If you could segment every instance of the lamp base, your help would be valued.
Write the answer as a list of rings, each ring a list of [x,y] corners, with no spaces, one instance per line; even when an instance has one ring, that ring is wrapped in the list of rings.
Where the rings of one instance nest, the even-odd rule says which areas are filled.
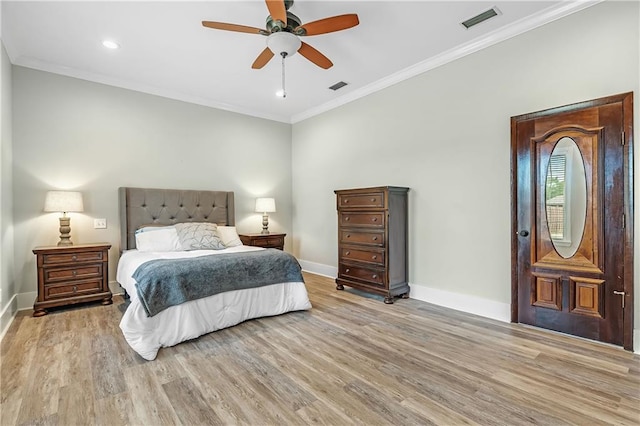
[[[59,233],[60,231],[60,240],[57,244],[57,246],[69,246],[74,245],[70,239],[70,230],[71,232],[70,223],[70,218],[65,216],[59,218],[60,224]]]
[[[262,225],[263,225],[261,234],[268,234],[270,233],[268,229],[268,216],[267,214],[263,214],[263,218]]]

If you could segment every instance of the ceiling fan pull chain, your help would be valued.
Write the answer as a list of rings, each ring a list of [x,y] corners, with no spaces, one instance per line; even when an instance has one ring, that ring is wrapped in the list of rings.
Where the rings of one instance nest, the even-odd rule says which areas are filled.
[[[286,98],[285,79],[285,59],[287,55],[286,51],[281,53],[282,59],[282,97],[285,98]]]

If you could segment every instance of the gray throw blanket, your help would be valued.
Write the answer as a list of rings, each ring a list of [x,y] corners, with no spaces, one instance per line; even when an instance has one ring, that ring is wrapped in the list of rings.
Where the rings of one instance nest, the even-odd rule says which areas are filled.
[[[231,290],[246,289],[287,282],[303,282],[300,265],[292,255],[277,249],[267,249],[253,252],[217,254],[191,258],[173,259],[159,259],[146,262],[139,266],[133,274],[139,298],[148,316],[153,316],[165,309],[188,301],[206,297]]]

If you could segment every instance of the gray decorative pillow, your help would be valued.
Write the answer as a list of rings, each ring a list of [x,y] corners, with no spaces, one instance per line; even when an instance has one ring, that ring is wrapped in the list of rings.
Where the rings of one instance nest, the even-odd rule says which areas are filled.
[[[199,250],[203,249],[212,250],[218,250],[226,248],[218,236],[216,232],[217,225],[213,223],[206,223],[195,222],[191,223],[179,223],[175,225],[180,243],[182,246],[183,250]]]

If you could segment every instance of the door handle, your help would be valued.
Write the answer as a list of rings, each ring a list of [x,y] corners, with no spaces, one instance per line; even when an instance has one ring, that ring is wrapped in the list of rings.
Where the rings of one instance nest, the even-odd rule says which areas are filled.
[[[521,230],[520,232],[516,231],[516,234],[520,236],[525,237],[529,236],[529,232],[526,230]]]
[[[616,295],[621,295],[622,297],[622,309],[626,308],[625,307],[625,299],[626,293],[623,291],[615,291],[614,289],[613,294]]]

